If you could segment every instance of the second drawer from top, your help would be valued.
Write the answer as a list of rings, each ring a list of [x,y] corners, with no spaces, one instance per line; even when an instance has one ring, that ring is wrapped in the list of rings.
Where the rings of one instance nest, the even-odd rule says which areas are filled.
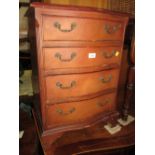
[[[111,46],[109,47],[84,48],[72,48],[74,47],[66,48],[45,48],[43,49],[44,61],[44,68],[45,70],[64,69],[86,68],[91,67],[105,67],[111,64],[116,64],[120,65],[122,52],[120,51],[122,50],[120,46]]]

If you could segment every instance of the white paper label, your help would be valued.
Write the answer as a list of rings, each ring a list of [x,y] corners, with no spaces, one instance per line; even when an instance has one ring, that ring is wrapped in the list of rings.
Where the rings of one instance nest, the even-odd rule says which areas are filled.
[[[96,58],[96,53],[89,53],[88,56],[88,58]]]

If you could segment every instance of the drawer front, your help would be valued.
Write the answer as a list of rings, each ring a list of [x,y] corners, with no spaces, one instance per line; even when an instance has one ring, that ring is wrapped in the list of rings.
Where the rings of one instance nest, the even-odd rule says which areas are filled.
[[[43,49],[44,55],[44,68],[45,70],[60,69],[69,68],[67,69],[73,68],[92,67],[97,67],[106,66],[112,63],[115,63],[120,64],[121,60],[121,47],[113,46],[109,47],[91,48],[45,48]]]
[[[94,19],[79,18],[65,17],[54,17],[43,16],[43,40],[46,41],[52,41],[54,40],[61,41],[63,40],[68,41],[72,40],[77,41],[83,40],[92,41],[113,40],[123,40],[124,25],[125,24],[119,21],[104,20]]]
[[[47,103],[54,102],[63,102],[67,101],[71,99],[79,98],[84,96],[93,95],[93,94],[101,92],[107,89],[114,88],[116,88],[118,79],[119,70],[115,69],[116,70],[110,70],[92,73],[84,74],[80,74],[62,75],[50,76],[46,77],[46,93]]]
[[[116,105],[115,102],[116,95],[115,93],[111,93],[111,94],[104,95],[90,100],[87,100],[79,102],[73,102],[60,104],[48,105],[46,107],[46,118],[47,126],[49,127],[53,127],[70,124],[80,123],[86,121],[86,120],[95,118],[95,116],[99,115],[104,114],[113,110],[115,110]]]

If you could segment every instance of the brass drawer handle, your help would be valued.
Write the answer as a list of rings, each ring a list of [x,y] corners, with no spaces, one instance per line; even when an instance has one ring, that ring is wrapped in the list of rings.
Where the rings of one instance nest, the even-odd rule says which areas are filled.
[[[66,112],[65,113],[62,109],[58,108],[56,110],[57,113],[61,115],[68,115],[76,111],[76,109],[74,107],[72,108]]]
[[[114,57],[112,56],[117,56],[115,57],[119,56],[120,52],[118,51],[113,50],[112,52],[103,52],[103,56],[108,59]]]
[[[112,34],[116,32],[121,28],[121,24],[116,25],[114,26],[106,24],[104,27],[105,32],[109,34]]]
[[[74,57],[76,57],[76,53],[71,53],[70,58],[71,59],[62,59],[62,55],[60,53],[56,53],[55,56],[57,58],[61,61],[64,62],[68,62],[72,60],[73,60]]]
[[[100,81],[103,83],[107,83],[111,81],[112,79],[112,75],[109,75],[108,78],[104,79],[106,78],[102,77],[101,76]]]
[[[69,89],[75,86],[76,85],[76,81],[72,81],[69,86],[62,86],[64,85],[59,82],[56,83],[56,85],[58,88],[65,89]]]
[[[98,106],[101,107],[105,106],[105,105],[110,103],[111,102],[110,99],[106,99],[105,101],[97,103]]]
[[[61,24],[57,22],[55,22],[54,25],[54,27],[58,29],[59,31],[64,32],[70,32],[74,30],[76,26],[76,23],[71,23],[70,29],[63,29],[61,28]]]

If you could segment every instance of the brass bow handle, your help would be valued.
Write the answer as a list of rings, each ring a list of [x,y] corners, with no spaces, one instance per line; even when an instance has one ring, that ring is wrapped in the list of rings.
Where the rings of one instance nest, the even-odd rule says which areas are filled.
[[[76,26],[76,23],[71,23],[70,29],[63,29],[61,28],[61,24],[57,22],[55,22],[54,25],[54,27],[58,29],[59,31],[64,32],[70,32],[74,30]]]
[[[105,105],[110,103],[110,99],[108,99],[102,102],[97,103],[98,106],[101,107],[105,106]]]
[[[56,111],[58,114],[63,115],[68,115],[76,111],[76,109],[74,107],[72,108],[66,112],[65,113],[62,109],[58,108]]]
[[[68,62],[72,60],[76,57],[76,53],[71,53],[70,58],[68,59],[63,59],[61,54],[60,53],[56,53],[55,56],[56,58],[63,62]]]
[[[119,56],[120,52],[118,51],[113,50],[112,52],[103,52],[103,56],[107,59],[111,58],[115,56],[117,56],[115,57]]]
[[[100,80],[102,83],[107,83],[111,81],[112,79],[112,75],[109,75],[108,78],[101,77]]]
[[[105,32],[109,34],[112,34],[116,32],[121,28],[121,24],[114,25],[114,26],[106,24],[104,28]]]
[[[64,85],[59,82],[56,83],[56,85],[58,88],[65,89],[69,89],[75,86],[76,85],[76,81],[72,81],[69,86],[62,86]]]

